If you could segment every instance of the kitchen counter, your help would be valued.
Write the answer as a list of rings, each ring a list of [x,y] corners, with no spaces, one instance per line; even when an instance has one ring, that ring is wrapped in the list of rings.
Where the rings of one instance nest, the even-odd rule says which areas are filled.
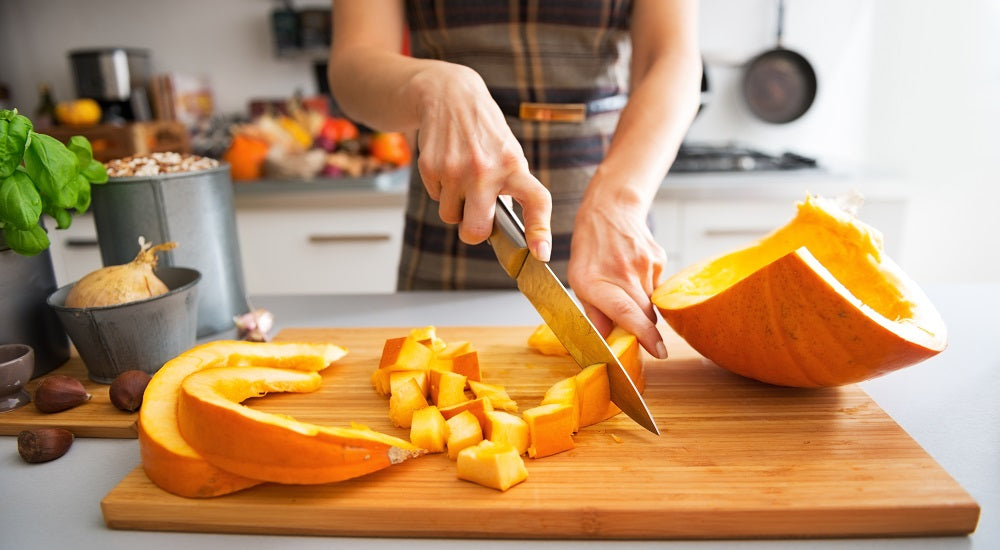
[[[979,502],[982,512],[977,531],[969,537],[774,541],[622,541],[594,543],[625,548],[774,548],[983,549],[1000,548],[1000,401],[995,394],[1000,386],[1000,353],[996,352],[995,310],[1000,309],[1000,284],[931,286],[926,289],[950,327],[950,346],[945,352],[922,363],[863,384],[864,389]],[[3,548],[174,549],[178,547],[232,549],[281,547],[291,549],[325,548],[344,543],[356,549],[394,547],[417,549],[467,548],[469,541],[453,540],[352,539],[331,541],[323,537],[253,536],[110,530],[104,526],[99,501],[140,462],[136,440],[77,439],[68,455],[47,464],[25,465],[17,455],[15,437],[0,437],[0,482],[4,498],[0,520]],[[534,325],[540,320],[526,300],[510,292],[458,292],[363,295],[288,296],[254,296],[253,305],[270,309],[281,327],[338,327],[490,325]],[[477,541],[476,548],[579,548],[580,541]]]
[[[656,200],[780,200],[792,202],[803,199],[806,193],[829,196],[835,196],[855,190],[869,200],[898,199],[906,196],[905,187],[895,178],[885,175],[821,169],[771,171],[681,173],[668,175],[658,191]],[[405,169],[358,178],[332,178],[309,180],[261,180],[234,184],[236,204],[241,207],[306,206],[313,207],[404,206],[409,169]]]

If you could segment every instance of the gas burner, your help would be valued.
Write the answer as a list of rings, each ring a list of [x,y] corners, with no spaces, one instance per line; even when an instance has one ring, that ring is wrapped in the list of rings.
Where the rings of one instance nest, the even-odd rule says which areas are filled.
[[[683,144],[669,172],[676,173],[717,172],[774,171],[782,170],[815,169],[818,165],[815,159],[788,152],[775,156],[747,147],[731,144],[719,145]]]

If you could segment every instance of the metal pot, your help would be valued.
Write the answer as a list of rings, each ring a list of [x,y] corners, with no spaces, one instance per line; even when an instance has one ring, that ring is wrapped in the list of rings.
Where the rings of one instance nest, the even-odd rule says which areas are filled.
[[[758,55],[750,61],[744,74],[743,87],[744,97],[751,112],[764,121],[774,123],[787,123],[797,119],[806,113],[814,101],[817,91],[817,80],[815,72],[806,58],[797,52],[784,48],[782,44],[784,17],[784,1],[780,0],[778,6],[777,43],[775,47]]]
[[[138,237],[142,236],[148,241],[156,244],[175,240],[179,247],[159,255],[159,266],[190,267],[201,273],[198,307],[198,338],[205,337],[234,328],[233,317],[249,311],[236,226],[233,190],[228,164],[213,169],[146,176],[112,178],[106,183],[92,188],[92,206],[102,261],[105,266],[123,264],[133,260],[138,251]]]
[[[148,50],[118,47],[75,50],[69,53],[77,95],[81,97],[104,101],[129,101],[134,89],[145,89],[150,76],[150,56]]]

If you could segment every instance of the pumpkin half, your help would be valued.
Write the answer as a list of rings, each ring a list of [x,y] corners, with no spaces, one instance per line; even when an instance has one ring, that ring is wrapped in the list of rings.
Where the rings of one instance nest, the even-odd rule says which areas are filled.
[[[668,279],[653,292],[652,300],[667,323],[699,353],[729,371],[772,384],[800,387],[826,387],[859,382],[917,363],[944,350],[948,335],[943,320],[922,290],[883,251],[881,234],[827,198],[807,197],[789,223],[742,249],[688,266]]]

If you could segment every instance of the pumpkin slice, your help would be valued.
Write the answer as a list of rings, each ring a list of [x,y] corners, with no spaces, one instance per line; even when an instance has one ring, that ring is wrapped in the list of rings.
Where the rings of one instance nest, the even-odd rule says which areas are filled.
[[[206,460],[185,441],[178,428],[177,413],[178,391],[184,379],[190,374],[206,368],[255,364],[265,366],[311,371],[320,371],[347,353],[345,348],[332,344],[288,342],[274,342],[262,343],[224,340],[211,342],[192,348],[167,362],[151,379],[146,389],[137,424],[140,453],[145,474],[159,487],[174,494],[187,497],[211,497],[234,492],[259,484],[260,480],[249,478],[223,470]]]
[[[316,484],[340,481],[377,471],[424,453],[408,441],[367,429],[329,427],[298,421],[288,416],[263,412],[240,404],[243,400],[276,391],[311,391],[320,387],[321,379],[318,374],[260,367],[210,369],[190,374],[182,383],[178,399],[177,414],[179,430],[187,442],[207,460],[223,469],[249,478],[287,484]]]
[[[575,446],[572,436],[572,430],[574,422],[572,409],[569,405],[552,403],[533,407],[523,412],[523,417],[529,428],[529,445],[527,452],[530,458],[541,458],[571,449]]]
[[[864,381],[916,363],[945,350],[947,338],[945,323],[923,291],[883,251],[881,234],[829,200],[810,196],[798,206],[797,215],[789,222],[763,238],[739,250],[691,265],[669,278],[651,296],[666,322],[697,351],[723,368],[771,384],[802,387],[834,386]]]

